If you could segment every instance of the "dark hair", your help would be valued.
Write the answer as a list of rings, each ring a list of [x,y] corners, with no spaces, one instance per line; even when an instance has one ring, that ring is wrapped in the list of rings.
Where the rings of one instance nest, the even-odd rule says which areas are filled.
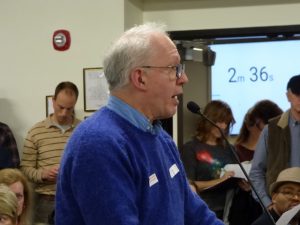
[[[214,100],[210,102],[209,102],[204,109],[204,110],[203,114],[209,118],[211,120],[216,123],[219,122],[224,122],[228,125],[224,133],[224,135],[229,135],[229,132],[235,122],[232,111],[229,105],[226,103],[222,101],[218,100]],[[199,121],[198,127],[196,132],[196,136],[201,140],[199,141],[205,142],[207,141],[210,135],[210,131],[214,126],[206,120],[205,119],[201,117]],[[220,145],[224,145],[224,144],[221,138],[217,140],[217,144]]]
[[[54,97],[54,99],[56,99],[58,95],[62,90],[66,90],[70,95],[75,94],[77,100],[79,93],[77,86],[73,83],[69,81],[65,81],[60,83],[56,86]]]
[[[296,75],[292,77],[291,77],[289,81],[288,80],[287,89],[288,90],[290,89],[291,92],[296,95],[300,95],[300,75]]]
[[[253,107],[249,109],[244,118],[244,120],[238,136],[236,142],[236,143],[240,143],[245,141],[248,139],[249,135],[249,131],[247,127],[256,125],[259,119],[260,120],[265,124],[268,124],[268,121],[272,118],[277,116],[283,113],[282,109],[275,103],[269,100],[262,100],[258,102],[253,106]]]

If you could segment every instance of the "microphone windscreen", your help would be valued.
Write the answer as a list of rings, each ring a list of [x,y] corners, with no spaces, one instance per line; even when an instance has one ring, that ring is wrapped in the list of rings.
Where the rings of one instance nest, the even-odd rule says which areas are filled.
[[[187,106],[188,110],[189,110],[194,113],[199,113],[200,109],[200,107],[195,102],[191,101],[187,103]]]

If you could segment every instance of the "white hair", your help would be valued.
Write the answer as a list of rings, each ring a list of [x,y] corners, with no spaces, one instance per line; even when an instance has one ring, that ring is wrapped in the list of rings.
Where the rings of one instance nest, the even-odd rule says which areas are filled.
[[[146,24],[135,26],[124,33],[113,45],[107,54],[105,58],[103,63],[104,69],[104,73],[108,82],[110,91],[117,89],[126,85],[129,81],[129,77],[130,71],[134,68],[142,65],[147,62],[151,55],[151,39],[153,35],[159,33],[168,36],[165,25],[156,23],[146,23]]]

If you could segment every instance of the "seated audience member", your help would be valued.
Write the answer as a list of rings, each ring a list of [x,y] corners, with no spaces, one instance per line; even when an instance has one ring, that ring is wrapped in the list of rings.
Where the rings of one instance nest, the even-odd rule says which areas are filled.
[[[253,157],[256,146],[261,132],[264,126],[268,123],[269,119],[279,115],[283,112],[276,103],[269,100],[261,100],[251,107],[245,116],[240,132],[236,140],[235,144],[235,148],[241,162],[246,161],[251,161]],[[230,225],[249,225],[262,213],[262,209],[259,203],[253,198],[250,187],[249,183],[245,180],[241,180],[239,183],[239,187],[236,188],[230,211],[229,217]]]
[[[270,189],[269,191],[271,198],[272,202],[269,208],[270,214],[275,223],[279,219],[282,214],[287,211],[294,207],[300,203],[300,167],[293,167],[284,170],[280,172],[278,176],[276,181],[270,185]],[[251,225],[275,225],[271,221],[266,212],[265,212]],[[300,219],[297,217],[292,219],[289,223],[289,225],[300,225]]]
[[[8,186],[15,194],[17,197],[18,208],[17,212],[18,216],[18,225],[31,225],[32,223],[31,219],[32,209],[32,190],[30,185],[25,176],[20,170],[16,169],[2,169],[4,170],[0,170],[0,184],[4,184]]]
[[[0,184],[0,225],[15,225],[19,224],[17,222],[18,215],[17,214],[17,198],[15,194],[5,185],[4,184]]]
[[[18,151],[16,141],[12,132],[8,125],[4,123],[0,122],[0,169],[7,168],[18,168],[20,163],[20,160]]]
[[[223,182],[235,174],[231,171],[226,171],[222,177],[221,174],[222,168],[227,164],[236,163],[235,159],[231,151],[229,146],[225,143],[219,130],[204,118],[200,117],[196,135],[192,140],[184,144],[182,151],[182,160],[189,180],[192,186],[213,211],[215,212],[218,218],[223,219],[223,215],[225,207],[226,193],[226,189],[223,188],[216,188],[208,189]],[[203,114],[219,126],[226,136],[229,135],[229,131],[235,121],[231,109],[227,103],[217,100],[215,100],[208,103],[204,109]],[[231,185],[227,190],[233,189]]]

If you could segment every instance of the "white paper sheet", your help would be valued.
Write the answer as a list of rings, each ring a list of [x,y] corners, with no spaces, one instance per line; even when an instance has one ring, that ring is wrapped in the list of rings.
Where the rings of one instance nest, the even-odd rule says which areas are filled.
[[[234,171],[234,177],[246,179],[247,180],[242,170],[239,165],[240,164],[228,164],[226,165],[225,166],[223,172],[222,172],[220,177],[223,176],[224,172],[227,171]],[[246,161],[241,163],[247,174],[248,176],[251,168],[251,163],[248,161]]]
[[[290,220],[297,214],[300,209],[300,204],[298,204],[298,205],[289,210],[282,214],[278,221],[277,220],[276,225],[285,225],[289,224]]]

